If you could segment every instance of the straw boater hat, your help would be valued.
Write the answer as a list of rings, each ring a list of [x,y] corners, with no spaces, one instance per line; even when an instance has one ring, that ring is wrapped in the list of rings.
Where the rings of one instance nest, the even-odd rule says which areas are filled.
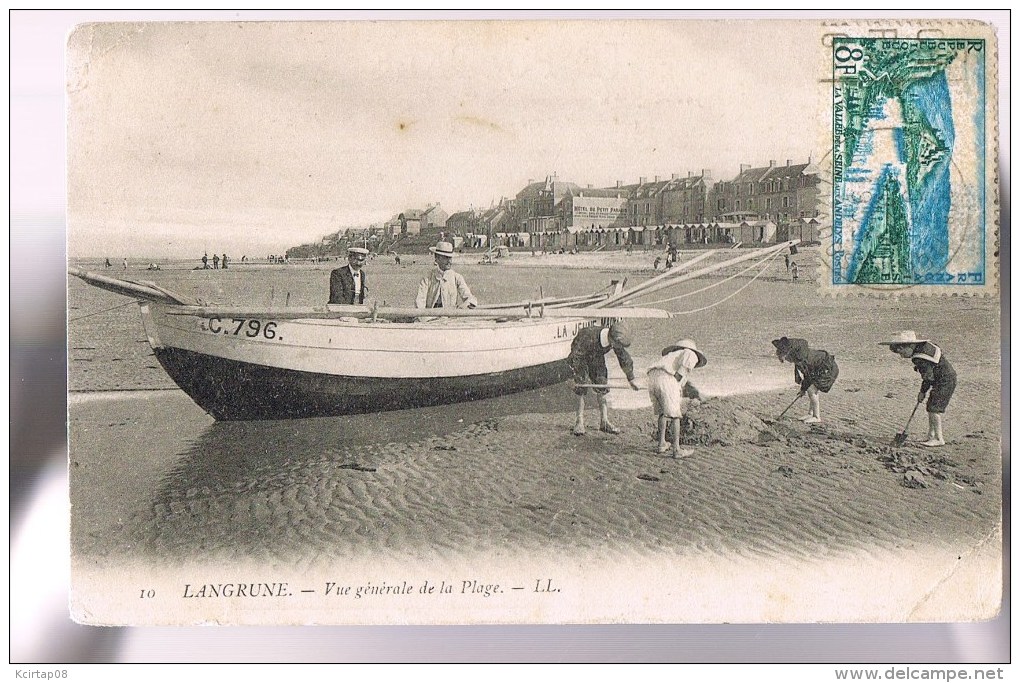
[[[439,241],[435,247],[430,247],[429,249],[433,254],[452,258],[454,255],[454,248],[452,243],[443,241]]]
[[[348,247],[348,254],[357,254],[366,256],[370,253],[368,249],[360,247]]]
[[[705,355],[698,350],[694,341],[690,339],[682,339],[675,344],[662,349],[661,355],[664,356],[679,350],[686,349],[693,351],[698,357],[698,361],[695,367],[701,367],[707,364],[707,359]]]
[[[913,330],[905,330],[895,333],[890,341],[883,341],[878,343],[881,345],[891,346],[906,345],[914,345],[927,342],[931,340],[918,338],[916,334]]]

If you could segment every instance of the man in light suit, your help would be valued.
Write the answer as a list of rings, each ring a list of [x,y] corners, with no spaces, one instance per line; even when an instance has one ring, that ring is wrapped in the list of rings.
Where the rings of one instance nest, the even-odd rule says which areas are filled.
[[[349,247],[348,252],[348,265],[331,271],[330,278],[330,292],[329,303],[351,305],[364,303],[367,289],[366,284],[366,274],[363,268],[369,253],[367,249],[359,247]]]
[[[430,252],[434,255],[436,266],[421,280],[416,298],[415,308],[475,308],[478,302],[471,292],[463,276],[452,269],[452,262],[454,254],[454,246],[451,242],[439,241],[435,247],[430,247]]]

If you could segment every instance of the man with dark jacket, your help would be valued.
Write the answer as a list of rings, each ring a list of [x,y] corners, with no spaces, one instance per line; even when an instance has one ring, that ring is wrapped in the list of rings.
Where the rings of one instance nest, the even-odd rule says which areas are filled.
[[[367,249],[359,247],[349,247],[348,252],[348,265],[331,271],[330,278],[330,291],[329,304],[351,305],[364,303],[367,289],[366,284],[366,274],[363,268],[369,253]]]

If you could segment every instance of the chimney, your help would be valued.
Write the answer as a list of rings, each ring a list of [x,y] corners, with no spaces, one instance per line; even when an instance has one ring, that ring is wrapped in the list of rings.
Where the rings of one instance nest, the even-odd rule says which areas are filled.
[[[708,169],[701,169],[701,176],[704,177],[708,175],[707,170]]]
[[[618,180],[616,182],[616,188],[621,188],[622,186],[622,181]]]
[[[647,177],[641,176],[643,177],[639,177],[639,184],[643,185],[644,184],[646,183]]]
[[[744,163],[740,164],[740,173],[742,173],[751,169],[751,165],[749,164],[742,164]]]
[[[774,160],[770,160],[769,163],[770,168],[776,166],[776,161]]]
[[[673,180],[677,180],[679,178],[679,174],[677,173],[672,173],[671,175],[671,179]]]
[[[535,179],[529,178],[527,184],[529,185],[533,184],[534,180]]]
[[[587,185],[587,189],[592,189],[593,187],[594,186],[590,183],[588,184]]]
[[[660,177],[659,175],[655,175],[654,178],[654,182],[658,183],[660,181]]]
[[[786,165],[787,167],[791,166],[791,160],[789,159],[786,160]]]

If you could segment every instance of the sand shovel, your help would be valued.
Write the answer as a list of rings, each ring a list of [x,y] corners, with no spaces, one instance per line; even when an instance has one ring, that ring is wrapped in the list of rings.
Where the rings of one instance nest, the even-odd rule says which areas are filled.
[[[909,426],[922,402],[918,402],[915,406],[902,432],[897,434],[894,438],[892,444],[894,446],[901,446],[906,442],[908,437],[907,432]]]
[[[782,412],[775,420],[763,420],[764,424],[772,425],[780,422],[785,415],[797,402],[804,394],[803,393],[799,393],[794,399]]]

